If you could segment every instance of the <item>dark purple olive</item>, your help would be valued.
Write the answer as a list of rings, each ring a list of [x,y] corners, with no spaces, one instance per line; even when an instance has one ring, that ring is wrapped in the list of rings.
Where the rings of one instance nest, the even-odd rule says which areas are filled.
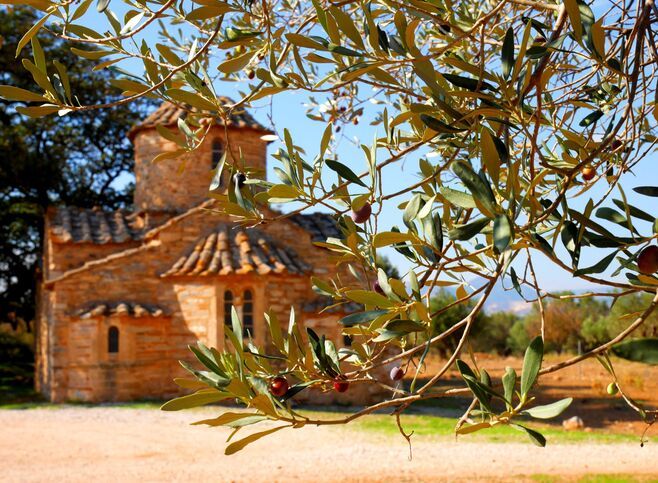
[[[640,253],[637,259],[637,263],[640,273],[647,275],[651,275],[658,272],[658,246],[652,245],[643,249]]]
[[[373,290],[378,293],[383,295],[384,293],[384,291],[381,286],[379,282],[379,281],[375,280],[373,284]]]
[[[234,176],[234,181],[238,188],[242,188],[245,184],[246,178],[245,174],[241,173],[236,173]]]
[[[334,390],[340,393],[343,393],[347,391],[349,387],[349,383],[344,376],[339,376],[334,380],[333,385]]]
[[[269,386],[269,390],[272,395],[276,397],[281,397],[285,395],[289,389],[289,385],[286,379],[282,376],[278,376],[271,380]]]
[[[614,151],[618,149],[622,146],[622,142],[620,140],[616,139],[610,143],[610,148],[613,152]]]
[[[392,368],[390,372],[390,376],[391,380],[396,381],[400,380],[404,377],[405,373],[401,367],[397,366],[393,368]]]
[[[355,223],[365,223],[370,217],[372,212],[372,208],[370,203],[366,202],[359,210],[352,210],[351,215],[352,218]]]
[[[544,36],[540,35],[538,35],[538,36],[534,38],[533,43],[538,44],[542,44],[546,43],[546,39]]]

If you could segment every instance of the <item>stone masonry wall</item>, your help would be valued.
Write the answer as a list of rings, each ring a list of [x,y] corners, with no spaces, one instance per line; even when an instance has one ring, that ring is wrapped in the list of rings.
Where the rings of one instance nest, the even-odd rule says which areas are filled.
[[[207,344],[220,347],[223,343],[223,293],[229,288],[234,294],[236,305],[241,305],[241,296],[247,288],[254,294],[254,337],[259,345],[268,341],[263,312],[271,307],[281,321],[287,322],[291,305],[301,318],[303,301],[314,297],[308,275],[276,274],[264,276],[254,274],[213,277],[160,277],[177,259],[219,223],[228,221],[202,210],[165,228],[136,252],[84,270],[44,288],[42,317],[48,324],[40,324],[50,344],[45,362],[40,362],[40,386],[54,401],[77,400],[99,401],[111,398],[122,400],[147,397],[167,397],[180,391],[171,382],[174,377],[186,375],[177,363],[178,359],[193,360],[186,346],[200,340]],[[83,305],[95,302],[131,302],[162,307],[167,316],[155,319],[125,317],[114,321],[107,318],[82,320],[75,317],[75,311]],[[327,252],[312,245],[307,234],[291,222],[285,221],[262,227],[281,244],[289,243],[299,256],[322,271],[331,270]],[[101,357],[106,353],[107,329],[111,324],[119,324],[121,336],[128,337],[122,347],[130,356],[109,359]]]
[[[45,274],[48,279],[57,277],[69,270],[80,267],[86,263],[101,259],[114,253],[139,246],[139,242],[132,242],[121,244],[104,244],[102,245],[90,243],[52,243],[51,239],[48,241],[51,256],[47,258],[47,264],[44,264]]]
[[[176,159],[170,159],[152,163],[153,158],[163,152],[177,150],[176,144],[161,138],[155,129],[140,131],[135,138],[135,174],[136,178],[135,203],[135,210],[162,211],[172,211],[179,212],[197,205],[206,200],[208,196],[208,187],[212,178],[212,144],[215,139],[221,140],[230,155],[237,164],[241,152],[248,167],[265,171],[267,142],[261,140],[262,132],[248,129],[229,129],[230,149],[228,149],[224,127],[212,127],[212,132],[208,135],[200,148],[193,153]]]
[[[66,335],[67,339],[66,400],[97,401],[117,401],[141,398],[158,397],[177,393],[171,382],[173,369],[171,356],[171,347],[168,342],[169,323],[166,317],[145,317],[135,318],[123,316],[106,317],[101,316],[88,319],[68,318]],[[108,331],[111,326],[119,329],[119,353],[108,353]]]
[[[66,271],[82,266],[84,263],[97,260],[105,257],[113,253],[130,248],[137,247],[140,243],[137,241],[128,241],[124,243],[108,243],[104,244],[84,243],[56,243],[50,235],[51,225],[51,218],[55,213],[51,211],[46,215],[44,231],[46,238],[44,244],[43,267],[45,280],[57,277]]]

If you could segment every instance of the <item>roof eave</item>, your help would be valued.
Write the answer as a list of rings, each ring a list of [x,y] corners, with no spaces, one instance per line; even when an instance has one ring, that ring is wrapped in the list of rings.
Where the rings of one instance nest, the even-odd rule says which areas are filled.
[[[274,134],[276,133],[272,130],[263,126],[252,126],[248,125],[244,126],[229,125],[228,128],[235,130],[248,130],[263,133],[263,135],[270,134]],[[128,132],[126,137],[133,143],[135,138],[140,132],[151,130],[156,130],[156,126],[150,126],[136,125],[131,128]],[[159,124],[167,128],[177,127],[177,123],[163,123]],[[215,124],[219,127],[224,127],[224,124]],[[264,141],[269,144],[275,141],[269,141]]]

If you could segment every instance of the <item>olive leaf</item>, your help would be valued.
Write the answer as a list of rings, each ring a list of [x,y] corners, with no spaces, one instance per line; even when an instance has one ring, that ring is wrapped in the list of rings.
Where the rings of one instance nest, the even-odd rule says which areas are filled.
[[[333,160],[325,160],[326,165],[347,181],[353,182],[361,186],[368,187],[350,168],[343,164],[337,161]]]
[[[566,398],[547,405],[537,406],[525,410],[520,413],[537,419],[550,419],[556,417],[566,410],[573,401],[573,398]]]
[[[225,450],[225,455],[231,455],[243,449],[248,445],[266,436],[274,433],[284,428],[289,427],[289,425],[276,427],[265,431],[255,433],[250,435],[227,446]]]
[[[658,338],[639,338],[625,341],[617,344],[612,347],[612,352],[617,356],[627,360],[653,365],[658,365]]]
[[[494,247],[497,253],[502,253],[508,248],[513,238],[513,228],[507,215],[498,215],[494,220],[493,230],[494,242]]]
[[[504,78],[509,78],[513,68],[515,60],[514,53],[514,31],[512,27],[507,29],[503,42],[501,53],[501,58],[502,70]]]
[[[536,445],[542,447],[546,447],[546,440],[544,436],[540,433],[536,431],[521,425],[512,423],[509,425],[513,428],[523,432],[527,434],[531,441]]]
[[[526,398],[529,392],[536,380],[542,363],[544,347],[542,336],[536,336],[530,343],[525,353],[520,382],[521,397]]]
[[[469,162],[463,161],[458,161],[453,166],[453,171],[460,179],[472,194],[475,201],[483,212],[483,214],[489,218],[493,218],[498,209],[492,190],[488,183],[476,174]]]

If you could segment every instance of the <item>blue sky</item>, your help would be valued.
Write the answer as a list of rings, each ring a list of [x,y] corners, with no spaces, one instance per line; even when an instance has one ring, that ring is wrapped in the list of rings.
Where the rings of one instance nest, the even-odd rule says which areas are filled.
[[[277,133],[282,133],[285,127],[290,131],[296,144],[303,148],[311,159],[318,150],[319,142],[325,125],[308,119],[305,114],[305,95],[292,92],[277,96],[272,100],[271,113]],[[363,154],[354,139],[370,144],[378,129],[380,134],[384,129],[380,126],[370,126],[367,115],[358,126],[347,125],[341,130],[337,153],[340,161],[350,166],[356,173],[365,170],[365,162]],[[658,158],[652,153],[633,173],[628,173],[623,181],[622,186],[630,203],[650,213],[656,213],[656,206],[651,203],[652,199],[632,192],[634,186],[658,184]],[[549,290],[580,290],[590,288],[591,284],[572,277],[538,253],[534,268],[543,287]],[[418,161],[421,154],[411,154],[397,164],[387,168],[384,180],[384,193],[394,192],[419,180],[418,171]],[[402,225],[400,211],[397,207],[398,203],[408,198],[402,197],[391,201],[384,206],[380,220],[380,228],[385,229],[393,225]],[[584,207],[591,196],[595,199],[604,192],[608,185],[603,181],[600,186],[586,193],[577,200],[573,206],[577,209]],[[602,258],[600,251],[584,248],[579,266],[584,267],[592,265]],[[270,103],[260,102],[251,110],[261,122],[265,122],[270,111]],[[394,252],[388,253],[395,263],[402,267],[407,266],[404,257]],[[376,105],[366,105],[366,114],[375,115],[382,108]],[[641,234],[651,233],[651,224],[639,222]],[[622,229],[618,230],[605,221],[599,221],[613,232],[623,233]],[[272,167],[278,162],[270,158],[269,163],[269,178],[273,179]],[[274,152],[281,144],[277,142],[271,144],[270,153]],[[613,191],[613,198],[619,198],[619,191]],[[568,255],[563,251],[557,251],[567,260]],[[230,94],[230,83],[223,92]],[[437,158],[428,158],[435,163]],[[614,206],[610,202],[605,206]]]
[[[305,105],[309,98],[302,92],[286,92],[277,95],[272,99],[266,99],[255,102],[249,110],[262,124],[273,128],[281,138],[285,127],[291,132],[294,142],[306,151],[308,160],[312,160],[319,148],[320,139],[326,124],[307,119]],[[377,133],[383,133],[382,126],[370,126],[370,122],[384,107],[367,101],[363,105],[365,112],[359,125],[342,125],[342,129],[337,138],[336,151],[338,160],[360,173],[365,169],[364,155],[359,147],[359,143],[370,144]],[[658,158],[652,152],[633,173],[628,173],[623,180],[622,185],[630,203],[650,213],[658,214],[652,199],[635,194],[631,188],[641,185],[658,185]],[[535,267],[541,286],[548,290],[583,290],[591,288],[590,284],[573,277],[548,261],[540,254],[536,254]],[[390,193],[409,185],[418,180],[418,159],[425,151],[420,151],[388,167],[385,172],[384,191]],[[401,225],[401,214],[396,205],[408,198],[402,197],[392,200],[384,206],[380,219],[380,229],[384,230],[394,225]],[[247,89],[246,82],[219,82],[216,87],[218,93],[238,99],[238,91]],[[607,253],[585,248],[581,258],[580,267],[592,266]],[[600,186],[586,193],[574,202],[571,207],[578,209],[584,207],[590,197],[597,198],[608,185],[603,181]],[[87,25],[101,31],[106,30],[107,23],[94,12],[89,12]],[[404,270],[408,265],[406,260],[395,252],[386,252],[395,264]],[[275,179],[272,168],[278,164],[270,155],[268,161],[268,179]],[[132,62],[121,66],[141,74],[141,65]],[[649,234],[652,230],[648,223],[640,222],[640,233]],[[370,98],[369,86],[362,86],[360,96],[365,99]],[[269,154],[274,152],[281,146],[281,142],[274,142],[270,145]],[[614,232],[621,232],[606,222],[601,223]],[[153,35],[145,39],[151,44],[157,40]],[[566,252],[557,250],[564,260],[568,259]],[[318,101],[324,100],[323,95],[315,95]],[[522,263],[516,263],[517,270],[522,269]],[[386,154],[380,150],[380,160]],[[435,163],[437,158],[429,158]],[[620,197],[616,191],[614,197]]]

